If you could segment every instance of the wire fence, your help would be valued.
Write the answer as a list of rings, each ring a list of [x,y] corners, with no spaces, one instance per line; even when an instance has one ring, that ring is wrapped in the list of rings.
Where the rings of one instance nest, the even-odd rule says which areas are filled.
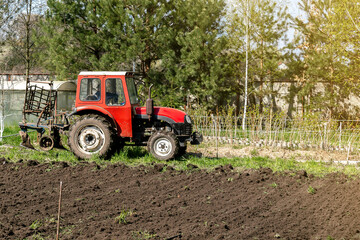
[[[277,114],[273,116],[267,116],[259,114],[251,114],[247,117],[244,130],[242,124],[242,115],[236,116],[228,113],[220,115],[206,114],[198,114],[190,113],[194,124],[194,130],[203,134],[205,142],[216,143],[260,146],[267,146],[289,148],[299,148],[303,149],[312,148],[318,148],[326,150],[339,150],[360,153],[360,120],[345,120],[323,119],[317,116],[299,117],[295,117],[291,119],[284,114]],[[6,121],[12,125],[17,124],[19,121]]]
[[[265,117],[256,115],[250,116],[246,119],[246,123],[244,127],[242,125],[242,117],[227,116],[201,115],[193,115],[194,129],[202,133],[204,137],[205,141],[211,142],[218,141],[222,143],[250,145],[263,146],[272,146],[288,148],[320,148],[326,150],[333,150],[360,151],[360,120],[323,120],[317,117],[305,118],[296,118],[290,119],[285,116]]]

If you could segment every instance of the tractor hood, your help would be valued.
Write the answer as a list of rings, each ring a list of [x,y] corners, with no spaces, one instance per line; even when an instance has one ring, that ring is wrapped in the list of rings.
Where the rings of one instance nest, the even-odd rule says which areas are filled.
[[[185,120],[186,113],[180,110],[164,107],[154,107],[153,110],[153,116],[157,119],[175,123],[183,123],[187,120]],[[136,107],[135,110],[137,116],[135,117],[144,118],[148,118],[148,117],[146,113],[146,107]]]

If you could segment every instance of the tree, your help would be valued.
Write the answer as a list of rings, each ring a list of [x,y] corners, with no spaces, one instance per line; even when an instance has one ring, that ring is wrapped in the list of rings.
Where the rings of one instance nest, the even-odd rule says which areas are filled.
[[[161,65],[162,71],[164,75],[163,79],[167,79],[169,84],[167,89],[162,90],[165,96],[170,96],[174,93],[178,93],[174,102],[179,102],[186,103],[186,96],[191,96],[196,97],[197,102],[210,110],[215,110],[220,101],[220,97],[222,93],[227,91],[226,80],[226,73],[223,69],[226,64],[223,57],[223,52],[226,46],[227,39],[223,32],[223,26],[221,19],[224,13],[224,2],[220,0],[216,1],[201,0],[185,1],[176,1],[175,9],[177,9],[173,16],[174,30],[170,37],[172,43],[163,54],[163,59]],[[175,97],[170,97],[168,101],[172,101]]]
[[[81,70],[132,70],[134,63],[137,71],[142,73],[146,86],[153,82],[156,86],[155,93],[168,105],[178,106],[184,104],[187,96],[196,96],[199,102],[207,102],[211,93],[216,91],[216,81],[221,73],[218,65],[218,56],[223,49],[224,39],[221,35],[221,18],[224,13],[224,0],[176,0],[172,1],[162,0],[131,0],[127,1],[105,0],[95,0],[91,1],[79,0],[74,1],[58,0],[48,0],[49,9],[43,24],[43,29],[46,34],[40,44],[48,44],[48,49],[42,57],[46,66],[60,76],[65,77],[73,77]]]
[[[1,36],[4,37],[4,32],[3,32],[8,26],[7,24],[15,17],[21,8],[23,4],[22,4],[21,0],[0,0],[0,28]]]
[[[301,43],[299,46],[303,60],[303,69],[298,77],[302,82],[302,89],[299,94],[303,97],[303,105],[308,107],[304,110],[311,111],[322,111],[326,117],[346,118],[350,117],[349,95],[356,94],[357,86],[357,80],[359,77],[359,58],[358,58],[360,47],[358,40],[360,32],[358,27],[359,21],[353,17],[360,13],[357,7],[357,1],[353,0],[339,1],[341,0],[316,0],[308,1],[302,0],[301,7],[306,14],[306,19],[296,19],[296,23],[300,34]]]
[[[2,26],[2,30],[4,45],[10,50],[3,56],[4,60],[0,67],[5,71],[16,71],[18,72],[23,71],[29,73],[32,68],[38,67],[37,62],[36,54],[39,50],[34,43],[40,32],[38,23],[42,17],[42,11],[44,6],[41,1],[25,0],[13,0],[8,3],[12,3],[9,7],[11,10],[11,17],[9,17],[7,22]]]
[[[273,86],[274,82],[285,77],[285,71],[279,67],[280,64],[287,63],[287,54],[290,48],[286,35],[289,28],[290,18],[286,7],[273,0],[258,0],[249,2],[249,10],[246,14],[246,0],[241,0],[236,2],[238,6],[230,17],[227,31],[229,35],[229,49],[233,50],[229,52],[229,56],[234,68],[233,71],[237,75],[234,75],[237,94],[238,98],[240,97],[239,91],[244,87],[243,81],[245,68],[244,63],[244,58],[246,47],[246,43],[245,39],[246,35],[246,17],[248,14],[249,20],[249,40],[250,48],[249,52],[250,56],[249,62],[250,98],[252,104],[258,104],[261,112],[265,103],[276,111],[275,97],[276,93]]]
[[[21,8],[21,1],[19,0],[0,0],[0,60],[2,60],[0,63],[0,69],[4,69],[4,68],[7,64],[4,59],[5,50],[7,49],[6,43],[6,39],[9,28],[9,24],[13,21],[15,15],[16,17]]]

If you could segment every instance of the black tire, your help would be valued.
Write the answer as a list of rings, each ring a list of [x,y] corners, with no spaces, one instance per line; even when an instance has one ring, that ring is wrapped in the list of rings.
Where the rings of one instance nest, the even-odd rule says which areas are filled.
[[[117,153],[121,153],[119,152],[123,151],[125,144],[125,143],[122,137],[117,137],[114,139],[116,139],[114,143],[114,152]]]
[[[40,148],[44,151],[49,151],[53,149],[54,147],[54,139],[52,137],[45,135],[40,138],[39,143]]]
[[[68,144],[72,152],[80,159],[88,159],[95,154],[102,158],[109,158],[113,154],[115,133],[112,129],[111,124],[105,119],[100,116],[92,115],[85,115],[72,125],[69,132]]]
[[[171,132],[167,131],[158,131],[153,134],[149,139],[147,146],[148,147],[148,151],[156,158],[160,160],[166,160],[173,159],[177,154],[179,150],[179,143],[177,138],[175,134]]]
[[[185,141],[185,146],[183,147],[180,146],[179,149],[177,156],[178,157],[180,157],[186,154],[187,147],[187,143]]]

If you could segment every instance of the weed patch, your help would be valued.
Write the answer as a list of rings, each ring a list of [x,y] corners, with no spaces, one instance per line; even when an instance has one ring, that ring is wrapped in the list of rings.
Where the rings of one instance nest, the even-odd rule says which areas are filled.
[[[114,220],[120,224],[127,224],[128,222],[127,218],[130,216],[132,216],[135,212],[133,210],[129,209],[130,210],[123,209],[120,214],[120,215],[115,218],[116,219]]]
[[[316,193],[316,189],[311,186],[309,186],[307,190],[308,193],[311,194],[315,194]]]
[[[132,238],[135,240],[145,240],[154,238],[158,235],[157,234],[153,234],[148,232],[148,231],[144,230],[146,231],[136,231],[132,232]]]

